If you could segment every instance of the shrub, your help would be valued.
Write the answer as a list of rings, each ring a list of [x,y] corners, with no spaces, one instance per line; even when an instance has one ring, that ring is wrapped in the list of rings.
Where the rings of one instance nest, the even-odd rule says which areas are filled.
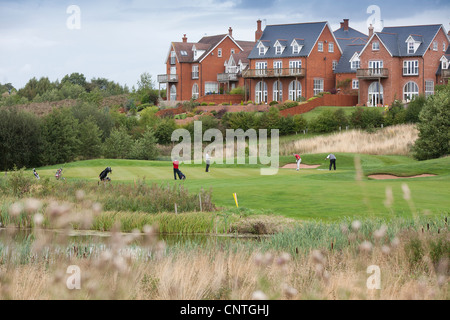
[[[209,104],[207,102],[203,102],[199,105],[203,106],[207,106]]]
[[[277,101],[272,101],[268,104],[271,106],[277,105],[280,103]]]

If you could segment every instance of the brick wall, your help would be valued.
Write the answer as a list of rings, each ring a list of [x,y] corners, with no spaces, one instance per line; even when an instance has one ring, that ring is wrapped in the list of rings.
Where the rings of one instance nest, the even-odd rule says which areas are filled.
[[[336,106],[347,107],[345,106],[352,107],[358,104],[358,97],[354,95],[333,95],[327,94],[320,98],[317,98],[311,101],[307,102],[295,107],[283,110],[280,112],[282,116],[301,114],[308,112],[319,106]]]
[[[210,94],[212,95],[208,95],[200,97],[196,100],[196,102],[201,103],[203,102],[210,103],[212,102],[216,104],[227,103],[236,104],[240,104],[244,99],[243,95],[237,94]]]

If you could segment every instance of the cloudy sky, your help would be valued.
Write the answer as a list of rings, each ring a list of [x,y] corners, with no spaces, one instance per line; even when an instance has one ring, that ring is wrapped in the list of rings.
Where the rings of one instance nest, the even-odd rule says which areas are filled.
[[[170,1],[156,0],[89,0],[20,0],[16,1],[0,0],[0,83],[11,83],[17,89],[22,88],[30,78],[48,77],[51,81],[60,80],[66,75],[74,72],[83,73],[89,81],[93,78],[106,78],[132,88],[144,72],[150,73],[156,85],[157,75],[165,72],[164,63],[171,41],[180,41],[185,33],[189,41],[195,42],[206,35],[225,34],[232,26],[234,38],[240,40],[254,40],[256,22],[259,18],[266,24],[277,24],[322,21],[328,21],[334,31],[343,19],[350,19],[350,26],[366,34],[368,21],[374,22],[377,30],[384,26],[431,24],[442,24],[447,32],[450,26],[450,0],[417,0],[405,1],[383,0],[351,0],[347,1],[329,0],[226,0],[174,0]]]

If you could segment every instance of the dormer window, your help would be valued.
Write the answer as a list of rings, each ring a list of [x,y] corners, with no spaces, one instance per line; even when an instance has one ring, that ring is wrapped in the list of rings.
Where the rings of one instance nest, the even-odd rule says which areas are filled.
[[[292,54],[299,54],[303,47],[303,39],[294,39],[292,43],[291,44],[292,50]]]
[[[373,51],[377,51],[380,50],[380,45],[378,41],[374,41],[372,44],[372,49]]]
[[[257,47],[259,51],[259,55],[265,55],[268,49],[269,48],[265,46],[262,41],[260,41]]]
[[[358,52],[355,52],[351,59],[349,61],[351,65],[351,69],[354,70],[356,70],[360,68],[360,60]]]
[[[449,63],[448,62],[447,60],[443,60],[442,63],[442,68],[443,70],[447,70],[448,68]]]
[[[411,41],[409,42],[408,43],[408,54],[413,54],[415,51],[415,42]]]
[[[283,49],[281,45],[277,45],[275,48],[275,52],[277,55],[281,55],[282,51],[282,49]]]

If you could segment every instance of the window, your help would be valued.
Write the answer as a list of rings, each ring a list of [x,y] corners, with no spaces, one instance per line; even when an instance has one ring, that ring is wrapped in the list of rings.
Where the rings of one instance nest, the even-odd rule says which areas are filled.
[[[425,93],[426,97],[427,97],[434,94],[434,81],[425,81]]]
[[[231,54],[235,54],[235,49],[231,49]]]
[[[293,80],[289,85],[289,100],[296,101],[301,97],[302,93],[302,87],[300,82]]]
[[[267,74],[267,62],[256,62],[255,67],[257,71],[256,70],[256,75],[263,76]]]
[[[378,61],[374,60],[376,61],[369,61],[369,63],[370,75],[375,76],[379,76],[383,74],[383,61]]]
[[[355,70],[360,68],[360,61],[352,61],[351,64],[351,69],[354,69]]]
[[[199,88],[197,84],[194,84],[192,88],[192,97],[193,99],[197,99],[199,96]]]
[[[275,81],[273,85],[273,100],[276,101],[281,102],[283,98],[282,93],[282,83],[279,81]]]
[[[337,69],[336,68],[338,63],[339,62],[334,60],[332,63],[332,69],[333,71]]]
[[[172,101],[176,101],[177,97],[177,92],[175,84],[174,86],[173,84],[170,88],[170,100]]]
[[[214,94],[219,92],[218,87],[218,83],[214,82],[206,82],[205,85],[205,94]]]
[[[172,51],[171,53],[170,60],[170,64],[175,64],[176,62],[176,55],[175,51]]]
[[[282,53],[282,47],[281,45],[277,45],[275,48],[275,52],[278,56],[279,55]]]
[[[301,60],[296,60],[298,61],[289,61],[289,67],[291,76],[292,75],[300,75],[301,73],[301,69],[302,65]]]
[[[318,50],[319,52],[323,52],[323,42],[318,42]]]
[[[255,88],[255,93],[256,103],[267,102],[267,84],[264,82],[258,82]]]
[[[324,80],[322,79],[314,79],[314,85],[313,87],[314,95],[318,95],[317,94],[324,91]]]
[[[372,44],[372,50],[374,51],[378,51],[380,49],[380,45],[378,41],[374,41]]]
[[[192,68],[192,79],[198,79],[199,77],[199,66],[197,65],[193,65]]]
[[[356,89],[355,90],[359,89],[359,80],[352,80],[352,89]]]
[[[448,68],[448,61],[444,60],[442,60],[442,68],[443,70],[447,70]]]
[[[419,73],[418,60],[409,60],[403,62],[403,75],[407,76],[410,75],[418,75]]]
[[[446,50],[446,44],[447,43],[443,42],[443,52],[447,51]]]
[[[415,43],[411,41],[409,42],[408,43],[408,52],[409,54],[413,54],[415,51]]]
[[[438,43],[439,42],[435,41],[433,43],[433,51],[438,51]]]
[[[403,99],[406,101],[410,101],[415,97],[419,96],[419,89],[416,83],[414,82],[409,82],[404,86],[403,95]]]
[[[259,55],[265,55],[266,51],[266,48],[261,42],[258,47],[259,49]]]
[[[331,53],[335,52],[334,51],[334,43],[330,42],[332,43],[329,43],[328,47],[328,51]]]
[[[384,100],[383,95],[383,86],[378,82],[372,82],[368,90],[368,97],[367,106],[372,106],[383,105]]]
[[[293,46],[293,50],[292,53],[294,54],[298,54],[300,52],[300,48],[298,44],[294,44]]]
[[[177,74],[176,67],[170,67],[170,74],[169,76],[170,80],[176,80],[177,76]]]
[[[281,75],[282,73],[282,61],[274,61],[273,66],[275,75]]]
[[[218,50],[218,56],[219,58],[222,57],[222,50],[220,47]]]

